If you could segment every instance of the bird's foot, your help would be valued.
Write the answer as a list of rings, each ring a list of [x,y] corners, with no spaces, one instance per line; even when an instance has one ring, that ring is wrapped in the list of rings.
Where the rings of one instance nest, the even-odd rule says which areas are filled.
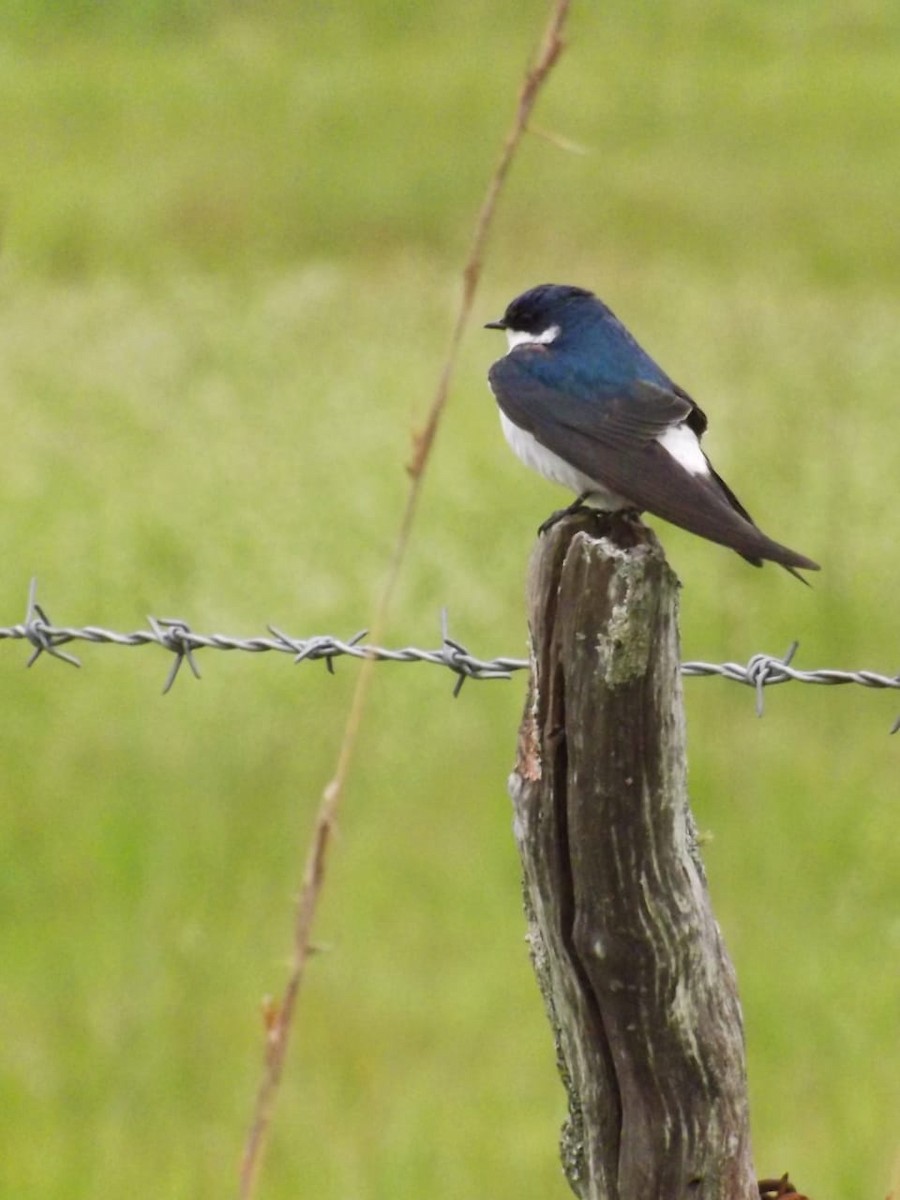
[[[595,512],[599,511],[586,503],[593,492],[583,492],[568,506],[553,512],[541,524],[538,528],[538,535],[542,536],[549,532],[552,528],[566,517],[587,512]]]
[[[582,493],[568,506],[552,513],[538,528],[538,536],[545,534],[566,517],[584,514],[591,514],[597,522],[606,522],[615,517],[620,517],[628,521],[636,521],[640,524],[640,511],[635,508],[610,508],[602,506],[605,499],[604,493],[588,491]],[[592,497],[596,497],[600,503],[594,504],[588,503]]]

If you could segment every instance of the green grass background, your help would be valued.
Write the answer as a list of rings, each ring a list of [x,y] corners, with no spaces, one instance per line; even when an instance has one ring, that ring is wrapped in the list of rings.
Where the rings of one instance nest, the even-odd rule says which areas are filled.
[[[0,19],[0,414],[3,424],[0,620],[21,621],[31,574],[54,621],[136,629],[148,614],[182,616],[204,631],[352,634],[370,618],[405,494],[410,432],[423,418],[446,348],[471,226],[546,9],[538,1],[301,3],[152,0],[122,4],[9,0]],[[800,664],[897,670],[900,311],[900,10],[877,3],[614,1],[574,7],[568,48],[541,102],[536,123],[589,149],[577,156],[533,136],[523,145],[503,200],[478,303],[426,483],[389,641],[436,645],[442,604],[455,634],[481,654],[524,654],[523,575],[536,524],[564,497],[520,468],[504,446],[484,376],[499,339],[477,328],[521,289],[546,279],[594,286],[711,416],[711,455],[766,530],[823,562],[812,590],[665,526],[660,532],[683,583],[684,656],[738,660],[800,640]],[[159,696],[169,662],[153,651],[82,648],[83,671],[45,660],[26,676],[22,644],[1,647],[0,1194],[20,1197],[229,1196],[261,1069],[261,998],[283,985],[295,890],[318,796],[331,771],[356,668],[201,653],[202,678]],[[526,951],[506,786],[525,681],[467,686],[455,702],[442,671],[379,667],[316,931],[325,952],[310,967],[260,1195],[264,1198],[566,1197],[555,1146],[564,1100]],[[900,1140],[900,860],[896,694],[794,687],[772,691],[760,722],[750,692],[720,680],[686,682],[691,783],[717,911],[739,973],[746,1018],[756,1160],[762,1175],[789,1170],[816,1199],[881,1200],[893,1183]]]

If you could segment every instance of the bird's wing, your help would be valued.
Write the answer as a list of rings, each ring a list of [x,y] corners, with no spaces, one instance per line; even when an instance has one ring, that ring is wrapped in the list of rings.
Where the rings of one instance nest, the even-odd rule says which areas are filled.
[[[551,413],[555,422],[597,438],[610,445],[621,446],[650,442],[670,427],[686,420],[700,434],[706,427],[705,417],[687,393],[675,385],[670,389],[646,380],[637,379],[624,386],[587,384],[574,373],[565,374],[552,384],[543,377],[542,347],[527,346],[513,352],[494,363],[489,372],[489,381],[502,409],[517,425],[533,433],[532,423]]]
[[[533,435],[538,442],[587,476],[636,505],[681,527],[732,548],[757,566],[764,557],[790,565],[812,567],[811,561],[766,537],[755,525],[746,510],[710,466],[707,474],[689,473],[656,439],[670,427],[685,423],[697,433],[705,429],[705,417],[685,393],[638,380],[617,390],[589,392],[572,379],[573,387],[557,388],[542,378],[541,364],[513,351],[492,366],[488,378],[499,405],[510,420]]]

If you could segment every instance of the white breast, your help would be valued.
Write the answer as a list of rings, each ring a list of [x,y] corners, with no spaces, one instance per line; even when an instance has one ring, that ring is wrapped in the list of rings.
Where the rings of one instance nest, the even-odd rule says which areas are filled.
[[[500,419],[505,438],[514,452],[525,465],[552,481],[570,490],[577,495],[591,492],[590,505],[607,511],[612,511],[631,506],[628,502],[596,481],[590,478],[539,443],[533,435],[515,424],[501,410]]]

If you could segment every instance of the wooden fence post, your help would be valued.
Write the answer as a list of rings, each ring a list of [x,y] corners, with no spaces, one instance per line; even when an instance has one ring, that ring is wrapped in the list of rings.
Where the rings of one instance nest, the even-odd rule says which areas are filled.
[[[631,518],[582,515],[564,518],[537,542],[530,569],[528,602],[533,668],[510,789],[514,804],[516,836],[523,864],[531,952],[556,1042],[558,1061],[570,1106],[562,1138],[563,1170],[581,1200],[750,1200],[758,1197],[751,1158],[741,1014],[734,973],[712,912],[687,799],[676,580],[653,533]]]

